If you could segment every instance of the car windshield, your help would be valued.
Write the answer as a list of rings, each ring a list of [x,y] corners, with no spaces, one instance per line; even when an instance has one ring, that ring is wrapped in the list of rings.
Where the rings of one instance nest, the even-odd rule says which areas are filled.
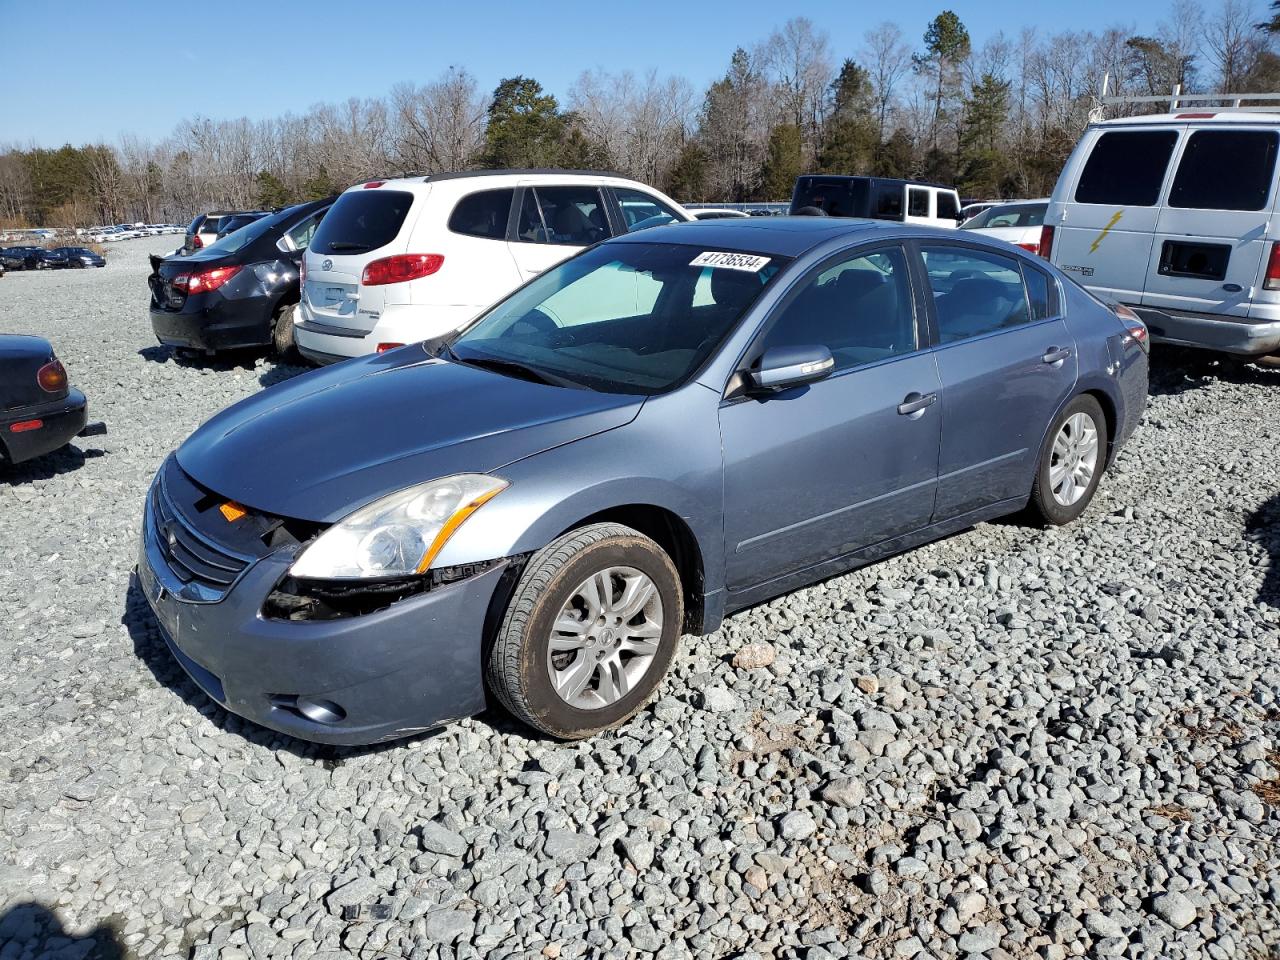
[[[495,307],[450,344],[452,359],[543,382],[608,392],[653,395],[673,389],[692,375],[719,345],[749,307],[789,261],[784,257],[736,251],[706,250],[682,244],[614,243],[600,245],[551,269]]]

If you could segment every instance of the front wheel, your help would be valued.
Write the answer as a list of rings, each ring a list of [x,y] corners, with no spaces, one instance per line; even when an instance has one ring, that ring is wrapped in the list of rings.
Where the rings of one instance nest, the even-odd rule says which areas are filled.
[[[601,522],[563,535],[532,556],[512,597],[487,659],[488,686],[513,715],[540,731],[561,739],[579,739],[620,724],[639,710],[660,684],[676,652],[683,622],[683,596],[678,574],[669,556],[650,538],[619,524]]]
[[[1031,510],[1043,521],[1052,525],[1062,525],[1075,520],[1084,512],[1094,495],[1105,467],[1108,438],[1106,419],[1098,402],[1092,396],[1082,395],[1072,400],[1055,420],[1042,451],[1031,498]]]

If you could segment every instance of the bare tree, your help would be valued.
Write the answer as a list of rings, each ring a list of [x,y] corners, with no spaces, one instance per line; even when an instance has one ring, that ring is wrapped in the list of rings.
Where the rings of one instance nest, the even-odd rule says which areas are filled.
[[[585,136],[604,148],[612,163],[619,171],[648,182],[658,182],[665,178],[687,136],[693,109],[693,89],[683,77],[661,78],[654,69],[638,79],[629,71],[614,75],[599,71],[587,72],[581,75],[569,92],[568,106],[577,117]]]
[[[1216,13],[1204,21],[1203,44],[1210,61],[1216,69],[1218,90],[1228,92],[1237,90],[1255,59],[1262,44],[1256,25],[1260,17],[1258,10],[1246,0],[1221,0]]]
[[[391,92],[396,156],[406,169],[434,172],[463,170],[471,166],[483,145],[488,99],[479,93],[476,80],[465,68],[450,67],[440,78],[419,88],[407,83],[398,85]]]
[[[756,61],[776,87],[779,105],[785,122],[792,123],[801,131],[803,148],[809,160],[815,154],[820,137],[820,130],[827,113],[830,88],[836,73],[827,33],[816,29],[807,17],[795,17],[773,32],[758,51]]]
[[[872,81],[877,111],[877,127],[880,140],[884,141],[888,117],[900,82],[911,68],[911,49],[905,41],[901,30],[896,24],[886,21],[864,35],[864,50],[862,54]]]

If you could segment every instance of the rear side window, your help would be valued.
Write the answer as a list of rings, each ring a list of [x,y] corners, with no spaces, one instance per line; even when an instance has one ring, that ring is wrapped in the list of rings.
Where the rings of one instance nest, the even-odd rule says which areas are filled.
[[[868,184],[865,178],[829,178],[802,177],[797,181],[790,210],[791,213],[810,207],[822,210],[830,216],[841,217],[861,216],[865,206],[865,200]]]
[[[896,220],[900,221],[903,217],[903,187],[896,184],[878,186],[876,192],[876,202],[873,215],[876,219]]]
[[[908,215],[915,217],[929,217],[929,191],[919,188],[908,187]]]
[[[356,254],[381,248],[391,242],[398,234],[413,203],[414,194],[403,191],[375,189],[363,189],[342,194],[323,219],[311,242],[311,250],[318,253]]]
[[[196,224],[193,232],[200,233],[217,233],[221,223],[224,218],[218,217],[206,216],[203,220]]]
[[[526,192],[525,204],[520,217],[520,238],[555,244],[586,246],[607,238],[609,231],[600,192],[595,187],[573,186],[540,186]],[[536,222],[529,203],[532,196],[541,212],[541,234],[537,235]],[[535,236],[526,235],[532,229]]]
[[[1042,272],[1024,264],[1023,269],[1030,309],[1030,317],[1032,321],[1046,319],[1054,315],[1053,303],[1051,297],[1051,288],[1048,276]]]
[[[514,195],[514,189],[499,189],[472,193],[462,198],[455,207],[448,223],[448,229],[453,232],[469,236],[499,240],[506,239],[509,214]]]
[[[1018,326],[1028,321],[1030,313],[1022,274],[1016,261],[996,253],[971,248],[950,245],[921,248],[934,299],[940,343],[948,344]]]
[[[1255,211],[1266,207],[1275,171],[1278,135],[1270,131],[1203,130],[1192,133],[1187,140],[1169,196],[1169,207],[1197,209]]]
[[[1154,206],[1157,202],[1177,136],[1176,131],[1117,131],[1105,133],[1096,141],[1083,169],[1075,194],[1075,202],[1096,204],[1129,206]]]
[[[939,192],[937,195],[937,217],[942,219],[959,220],[959,206],[958,201],[955,195],[947,192]]]

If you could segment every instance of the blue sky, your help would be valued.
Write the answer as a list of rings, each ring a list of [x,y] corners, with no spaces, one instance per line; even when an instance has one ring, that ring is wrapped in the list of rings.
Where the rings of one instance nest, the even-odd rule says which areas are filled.
[[[1045,31],[1100,29],[1117,23],[1150,32],[1169,5],[1151,0],[1072,0],[1068,2],[917,0],[776,3],[751,0],[715,3],[663,0],[636,3],[563,0],[538,3],[375,0],[363,3],[310,0],[281,4],[235,0],[196,2],[121,0],[64,3],[0,0],[0,57],[22,96],[0,98],[0,144],[113,142],[126,131],[154,139],[169,134],[180,119],[197,113],[217,118],[270,116],[287,111],[301,112],[314,103],[385,94],[398,81],[426,82],[450,65],[466,66],[488,90],[502,77],[522,73],[536,78],[550,91],[561,96],[581,71],[593,68],[681,73],[699,87],[723,72],[733,47],[761,41],[786,16],[805,15],[829,32],[837,55],[855,55],[867,28],[890,18],[917,44],[927,22],[947,5],[958,13],[978,43],[999,29],[1013,35],[1026,25]]]

